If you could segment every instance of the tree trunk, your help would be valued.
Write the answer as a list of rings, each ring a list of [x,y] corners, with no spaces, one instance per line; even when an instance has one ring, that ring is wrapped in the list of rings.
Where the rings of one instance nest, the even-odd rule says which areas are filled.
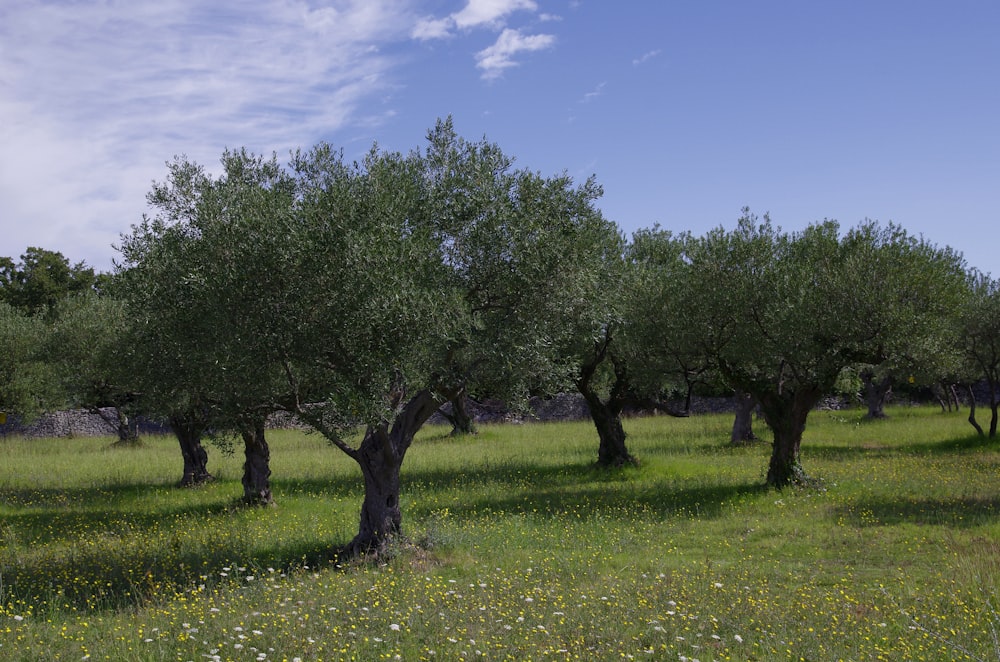
[[[758,438],[753,431],[753,411],[757,404],[756,400],[750,393],[740,392],[734,396],[736,410],[734,422],[731,435],[731,445],[737,446],[746,444],[758,440]]]
[[[630,454],[626,446],[626,434],[622,425],[621,414],[627,392],[628,380],[625,368],[614,360],[608,351],[611,340],[610,332],[606,332],[604,340],[596,345],[593,357],[582,365],[576,383],[578,391],[583,395],[599,436],[598,467],[620,467],[627,464],[638,465],[638,460]],[[605,359],[611,360],[614,370],[615,380],[611,387],[608,399],[604,402],[594,388],[592,382],[598,368]]]
[[[976,399],[973,387],[971,384],[967,384],[967,388],[969,396],[969,412],[968,421],[974,428],[980,436],[984,436],[984,432],[982,428],[978,423],[976,419]]]
[[[878,379],[876,378],[873,370],[861,370],[860,377],[863,383],[868,412],[865,418],[872,419],[883,419],[887,417],[884,411],[884,407],[891,393],[891,379],[888,375]]]
[[[585,399],[592,419],[599,436],[598,465],[605,467],[620,467],[628,464],[637,465],[638,461],[629,452],[626,445],[626,434],[623,428],[621,416],[622,402],[611,397],[608,402],[602,401],[599,395],[590,388],[589,383],[578,382],[578,388]]]
[[[359,449],[357,460],[364,478],[364,498],[361,509],[358,533],[349,546],[351,555],[379,550],[401,531],[400,490],[400,473],[403,457],[392,450],[392,444],[384,427],[368,429]]]
[[[772,451],[767,478],[767,484],[778,488],[806,482],[808,478],[800,463],[799,451],[807,417],[822,395],[822,390],[807,388],[792,393],[778,394],[761,394],[760,400],[765,419],[772,431],[774,436]]]
[[[135,420],[130,418],[120,407],[107,407],[103,408],[97,408],[90,410],[96,413],[107,423],[115,428],[117,438],[116,445],[137,445],[139,441],[138,424]]]
[[[265,436],[264,422],[262,420],[255,423],[250,427],[241,430],[241,435],[244,441],[245,449],[245,461],[242,482],[244,490],[243,501],[249,505],[273,505],[274,501],[270,486],[269,479],[271,472],[269,466],[269,449]]]
[[[348,556],[380,552],[401,530],[400,493],[400,470],[406,453],[416,433],[439,407],[440,402],[431,390],[422,390],[405,403],[389,429],[388,423],[368,427],[359,449],[348,453],[360,466],[364,479],[365,494],[361,509],[358,533],[344,551]],[[446,393],[446,397],[454,397],[454,393]]]
[[[450,400],[451,408],[449,413],[442,411],[442,413],[452,426],[451,436],[456,436],[476,434],[477,430],[475,425],[475,421],[469,413],[466,405],[467,399],[463,390],[460,394]]]
[[[183,416],[172,416],[170,420],[170,425],[178,440],[183,458],[184,465],[182,478],[179,485],[183,487],[188,487],[198,485],[213,480],[213,476],[207,471],[207,453],[201,442],[202,427],[191,418]]]
[[[990,396],[991,418],[989,433],[989,438],[995,438],[996,436],[998,424],[998,408],[1000,408],[1000,402],[998,402],[997,391],[997,382],[991,377],[987,380],[990,390]]]

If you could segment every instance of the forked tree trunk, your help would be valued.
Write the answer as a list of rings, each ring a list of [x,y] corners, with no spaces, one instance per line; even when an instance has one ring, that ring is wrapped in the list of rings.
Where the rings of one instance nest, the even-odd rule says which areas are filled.
[[[888,375],[881,378],[875,378],[874,370],[862,370],[860,374],[864,389],[866,402],[868,409],[866,416],[869,419],[883,419],[887,417],[884,410],[885,405],[891,393],[891,379]]]
[[[400,489],[400,471],[403,457],[393,451],[388,431],[383,428],[368,428],[358,452],[357,460],[364,478],[364,498],[361,510],[358,534],[350,545],[352,554],[365,553],[383,547],[385,543],[401,532]]]
[[[415,434],[439,407],[439,402],[431,390],[422,390],[405,403],[390,428],[387,424],[368,427],[359,449],[354,450],[341,446],[360,466],[364,479],[365,494],[361,509],[358,533],[345,550],[347,556],[380,552],[395,537],[401,532],[400,489],[400,471],[405,455],[413,440]]]
[[[183,416],[174,416],[170,418],[170,425],[179,443],[184,463],[183,474],[179,485],[183,487],[195,486],[213,480],[213,476],[207,471],[207,453],[201,442],[202,426],[189,417]]]
[[[734,396],[736,408],[735,416],[731,436],[731,445],[743,445],[758,440],[758,438],[753,431],[753,411],[757,404],[756,399],[750,393],[740,392]]]
[[[244,442],[245,461],[242,482],[244,490],[243,501],[249,505],[272,505],[274,502],[269,480],[271,472],[269,466],[269,449],[265,436],[265,429],[263,419],[240,431]]]
[[[610,405],[595,398],[586,398],[589,410],[599,436],[598,465],[606,467],[620,467],[626,465],[637,465],[637,461],[629,452],[626,445],[626,435],[622,423],[620,406]]]
[[[577,388],[585,400],[599,437],[598,466],[605,467],[619,467],[630,464],[638,465],[637,459],[630,454],[626,445],[626,434],[622,425],[621,412],[625,403],[628,381],[625,369],[615,362],[608,352],[611,336],[606,334],[605,339],[596,346],[593,358],[581,366],[580,374],[576,382]],[[602,400],[592,383],[598,367],[606,359],[611,360],[614,366],[615,380],[606,401]]]
[[[119,407],[109,407],[107,408],[98,408],[91,410],[96,413],[107,423],[115,428],[117,438],[116,445],[136,445],[139,441],[138,422],[130,417]]]
[[[579,390],[585,400],[599,437],[598,466],[607,467],[619,467],[630,464],[637,465],[638,461],[629,452],[626,445],[626,434],[623,428],[621,416],[623,401],[613,395],[609,397],[607,401],[603,401],[591,386],[589,380],[580,379],[577,384]]]
[[[456,396],[450,400],[450,413],[442,412],[446,419],[451,423],[452,427],[451,435],[456,436],[476,434],[477,431],[473,417],[469,414],[467,406],[467,398],[463,392]]]
[[[767,477],[767,484],[779,488],[806,482],[807,476],[800,463],[799,451],[807,417],[812,408],[817,404],[822,395],[822,389],[803,388],[792,393],[778,394],[760,394],[760,400],[765,419],[772,431],[774,438],[771,457]]]

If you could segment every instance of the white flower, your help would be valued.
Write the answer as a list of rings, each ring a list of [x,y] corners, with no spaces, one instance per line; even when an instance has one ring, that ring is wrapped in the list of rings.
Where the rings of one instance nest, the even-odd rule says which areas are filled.
[[[400,625],[395,623],[393,623],[389,625],[391,631],[400,631]]]
[[[743,639],[740,635],[736,634],[738,635],[734,635],[734,640],[738,643],[743,643]]]

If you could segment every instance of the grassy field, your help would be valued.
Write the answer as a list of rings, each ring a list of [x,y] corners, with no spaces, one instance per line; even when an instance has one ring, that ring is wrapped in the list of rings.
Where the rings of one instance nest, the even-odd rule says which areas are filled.
[[[443,428],[429,428],[415,443],[404,466],[403,513],[408,542],[378,562],[334,566],[328,552],[356,532],[361,485],[356,465],[316,436],[284,431],[270,434],[276,509],[238,509],[241,458],[210,451],[210,469],[220,480],[204,488],[177,489],[182,460],[173,438],[148,438],[140,449],[112,448],[109,439],[0,440],[0,659],[5,660],[664,660],[999,660],[1000,649],[1000,444],[975,437],[961,415],[930,409],[891,409],[889,421],[861,423],[861,412],[817,412],[809,419],[802,459],[816,486],[778,492],[762,487],[770,445],[729,448],[730,417],[657,418],[626,421],[630,446],[643,465],[611,473],[595,470],[597,436],[586,422],[485,427],[475,438],[450,439]]]

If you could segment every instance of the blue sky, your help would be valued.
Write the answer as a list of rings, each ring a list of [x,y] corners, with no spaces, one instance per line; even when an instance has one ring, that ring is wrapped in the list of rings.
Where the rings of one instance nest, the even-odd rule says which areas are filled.
[[[731,228],[745,205],[790,231],[829,217],[849,228],[866,218],[892,222],[963,252],[970,265],[1000,276],[1000,4],[993,0],[909,1],[513,0],[279,0],[206,3],[182,0],[3,1],[0,13],[0,255],[16,257],[29,245],[52,249],[106,271],[111,268],[116,239],[146,212],[145,194],[174,155],[184,154],[214,169],[224,148],[244,147],[281,156],[324,139],[359,157],[374,143],[403,151],[419,146],[436,119],[451,114],[462,136],[494,140],[522,166],[550,175],[565,171],[581,180],[593,174],[604,187],[603,212],[628,232],[653,225],[701,233],[719,225]]]

